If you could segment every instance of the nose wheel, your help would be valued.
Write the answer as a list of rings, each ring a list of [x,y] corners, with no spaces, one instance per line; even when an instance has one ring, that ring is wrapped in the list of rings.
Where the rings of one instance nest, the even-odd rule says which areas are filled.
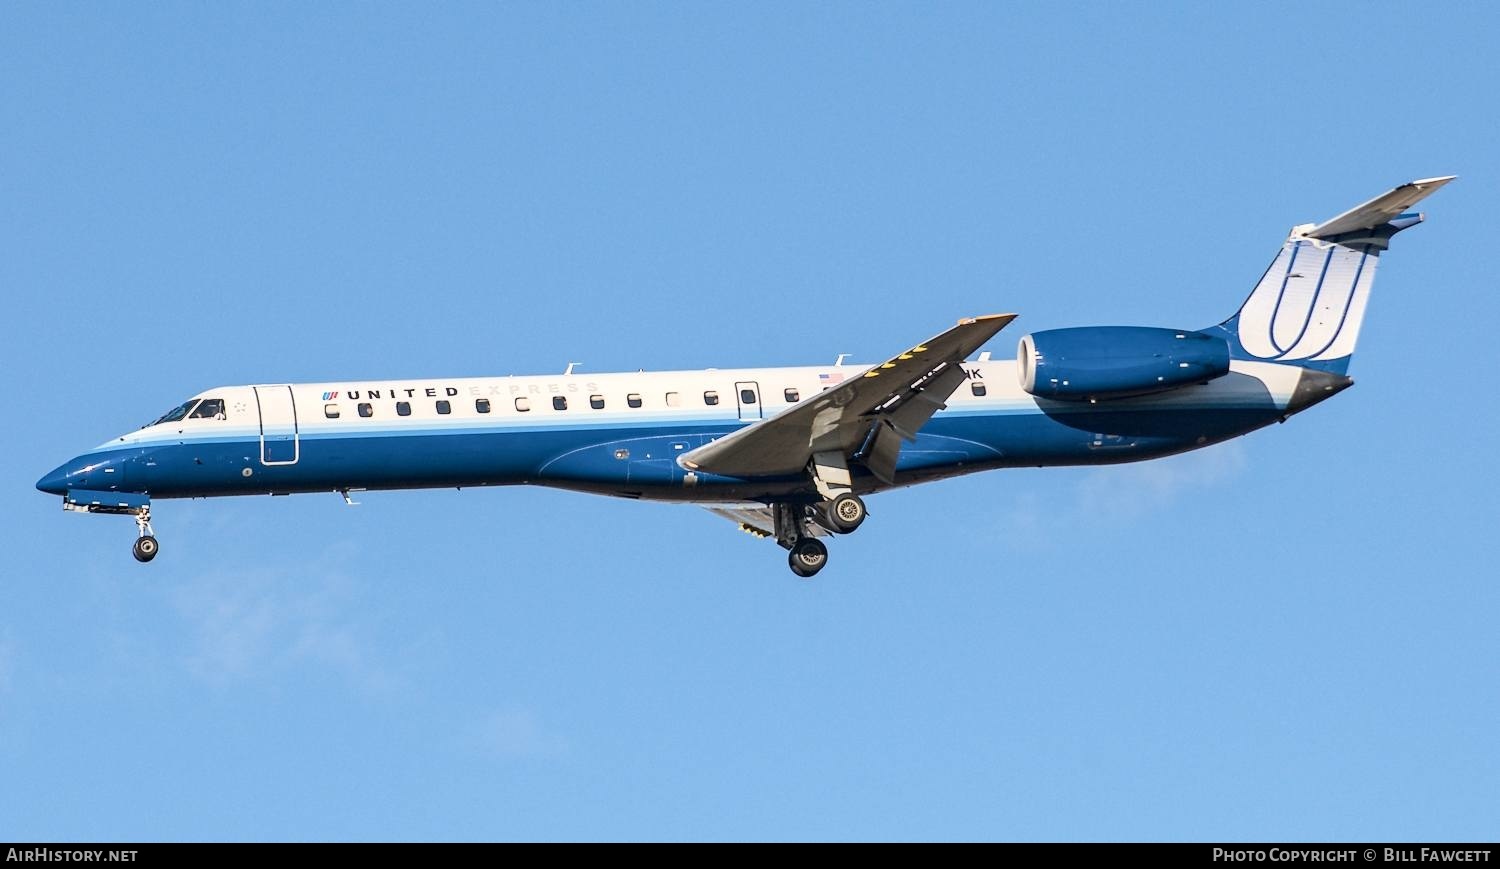
[[[143,563],[151,561],[156,555],[159,550],[159,544],[154,536],[140,536],[133,546],[133,555],[136,560]]]
[[[145,563],[151,561],[157,554],[159,550],[159,544],[154,535],[154,531],[150,522],[150,508],[149,505],[140,508],[134,515],[138,526],[139,536],[132,549],[133,555],[138,562]]]

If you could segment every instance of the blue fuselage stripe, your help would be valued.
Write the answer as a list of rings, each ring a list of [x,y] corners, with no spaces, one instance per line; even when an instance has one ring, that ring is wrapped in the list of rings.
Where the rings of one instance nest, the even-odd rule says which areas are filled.
[[[300,454],[295,464],[263,464],[260,437],[255,429],[104,446],[87,455],[89,463],[120,468],[108,481],[118,489],[164,498],[336,490],[498,485],[536,483],[643,497],[689,500],[742,499],[777,496],[807,484],[805,480],[744,480],[689,473],[676,463],[677,456],[744,426],[737,419],[657,419],[580,424],[520,425],[491,421],[360,428],[357,424],[309,428],[302,432]],[[1283,413],[1264,392],[1226,400],[1168,406],[1047,402],[979,402],[939,413],[901,450],[896,484],[999,467],[1112,463],[1165,455],[1233,437],[1272,422]],[[882,487],[864,475],[860,484],[868,492]]]

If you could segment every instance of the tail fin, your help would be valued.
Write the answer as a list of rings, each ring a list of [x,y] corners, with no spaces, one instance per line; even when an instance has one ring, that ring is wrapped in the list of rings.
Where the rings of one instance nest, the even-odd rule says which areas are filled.
[[[1342,375],[1346,373],[1357,339],[1381,252],[1387,249],[1391,236],[1424,220],[1423,214],[1405,211],[1457,176],[1446,176],[1410,182],[1320,224],[1307,224],[1294,227],[1279,253],[1237,314],[1207,333],[1219,332],[1229,340],[1232,358],[1291,363]]]

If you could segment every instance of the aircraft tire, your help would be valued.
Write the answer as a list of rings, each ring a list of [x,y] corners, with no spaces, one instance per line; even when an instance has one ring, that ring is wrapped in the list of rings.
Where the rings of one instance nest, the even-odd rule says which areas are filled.
[[[159,544],[153,536],[140,536],[133,546],[132,552],[135,559],[139,562],[145,563],[151,561],[159,551]]]
[[[793,572],[798,576],[804,578],[810,578],[819,572],[827,564],[828,554],[826,546],[820,541],[814,538],[806,537],[797,542],[792,548],[789,554],[789,564]]]
[[[841,534],[851,533],[859,527],[867,516],[867,511],[862,499],[854,495],[846,493],[836,497],[826,504],[826,515],[829,523]]]

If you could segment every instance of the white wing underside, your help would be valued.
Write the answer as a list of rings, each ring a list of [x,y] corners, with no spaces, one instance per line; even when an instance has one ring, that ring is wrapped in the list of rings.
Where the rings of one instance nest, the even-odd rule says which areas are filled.
[[[753,503],[706,506],[708,511],[731,521],[747,532],[758,537],[774,537],[775,533],[774,517],[770,508],[762,504]],[[815,536],[829,536],[829,532],[817,523],[806,523],[805,533],[809,533]]]

